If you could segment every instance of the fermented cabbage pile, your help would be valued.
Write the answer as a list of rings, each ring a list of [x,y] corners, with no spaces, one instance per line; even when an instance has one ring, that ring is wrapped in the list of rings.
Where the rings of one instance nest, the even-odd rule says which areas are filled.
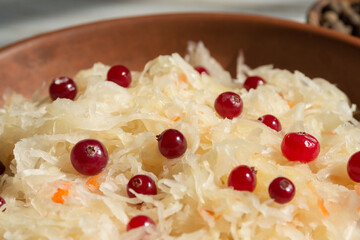
[[[190,42],[186,57],[175,54],[158,57],[148,62],[142,72],[131,72],[132,82],[128,89],[105,79],[110,66],[97,62],[91,69],[82,70],[73,78],[78,88],[78,94],[74,100],[37,96],[27,99],[16,93],[6,94],[4,108],[0,110],[0,157],[7,170],[0,177],[0,196],[7,202],[0,208],[0,235],[2,239],[128,239],[164,239],[169,240],[224,239],[274,239],[310,239],[351,240],[360,238],[360,185],[350,179],[347,172],[347,163],[350,156],[360,150],[360,130],[358,121],[352,116],[357,106],[349,103],[345,94],[332,84],[321,78],[310,79],[300,72],[276,69],[269,65],[252,69],[245,65],[243,55],[239,54],[237,74],[234,80],[211,55],[202,43]],[[109,160],[104,170],[96,176],[81,175],[70,163],[70,153],[75,143],[88,138],[99,140],[108,150]],[[307,132],[320,142],[320,153],[316,159],[308,163],[286,160],[281,151],[282,138],[288,132]],[[182,156],[167,160],[159,151],[156,136],[169,128],[178,130],[186,137],[187,149]],[[257,183],[254,192],[234,190],[226,184],[230,172],[239,165],[247,165],[256,169]],[[243,107],[241,115],[232,119],[222,118],[214,109],[214,101],[222,92],[232,91],[241,96]],[[268,187],[272,180],[280,176],[290,179],[297,189],[294,198],[286,204],[279,204],[269,197]],[[157,195],[136,194],[135,198],[128,198],[127,187],[130,178],[139,174],[147,175],[156,182]],[[149,231],[142,227],[126,231],[130,219],[138,215],[149,216],[157,225]],[[273,114],[281,122],[282,130],[277,132],[256,119],[266,114]],[[261,76],[267,83],[248,91],[243,86],[246,76]],[[193,68],[200,65],[208,69],[209,74],[200,74]]]

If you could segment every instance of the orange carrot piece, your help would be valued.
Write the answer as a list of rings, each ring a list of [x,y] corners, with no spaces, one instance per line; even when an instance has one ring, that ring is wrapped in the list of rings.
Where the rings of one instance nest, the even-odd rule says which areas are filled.
[[[323,199],[319,197],[318,198],[318,206],[323,214],[325,216],[329,216],[330,214],[326,208],[324,204],[324,199]]]
[[[360,185],[356,185],[354,186],[356,194],[360,196]]]
[[[182,117],[178,116],[173,120],[176,122],[180,120],[181,118]]]
[[[333,132],[325,132],[322,134],[326,135],[330,135],[333,136],[337,134]]]
[[[324,203],[325,203],[324,199],[319,196],[313,184],[312,185],[312,181],[311,180],[307,182],[307,184],[310,189],[313,193],[314,194],[317,196],[318,201],[317,204],[318,202],[318,207],[319,207],[324,216],[329,216],[330,214],[326,207]]]
[[[180,74],[179,74],[178,78],[181,82],[185,82],[186,84],[187,80],[187,76],[183,73],[182,73]]]
[[[294,107],[294,104],[289,101],[286,100],[287,103],[290,109]]]
[[[206,209],[202,209],[210,215],[213,216],[215,216],[215,213],[212,211]]]
[[[214,220],[219,220],[217,219],[221,218],[222,214],[220,213],[216,214],[215,212],[205,209],[203,210],[208,213],[210,215],[216,219]]]
[[[57,182],[58,184],[56,185],[60,186],[59,185],[61,186],[57,188],[57,192],[54,193],[52,197],[52,201],[56,202],[54,203],[59,203],[64,204],[65,201],[63,197],[69,195],[69,190],[71,186],[70,182],[63,180],[61,180]]]
[[[203,220],[205,221],[205,219],[202,213],[202,209],[200,208],[197,209],[198,213]]]
[[[221,219],[222,213],[220,213],[216,214],[216,213],[210,210],[198,208],[198,213],[205,222],[205,219],[203,215],[203,212],[205,212],[211,216],[216,220],[218,220],[220,217]]]
[[[311,180],[310,179],[307,183],[307,185],[310,189],[315,195],[318,195],[314,186],[315,185],[313,185]]]
[[[92,177],[87,180],[86,184],[90,191],[95,192],[93,191],[99,190],[100,185],[102,185],[96,180],[101,176],[102,176],[103,173],[102,172]]]
[[[52,197],[52,201],[56,203],[64,204],[65,200],[64,201],[64,196],[68,196],[69,192],[68,189],[66,189],[58,188],[57,190]]]
[[[285,99],[285,98],[282,93],[279,93],[279,96],[285,101],[286,101],[290,109],[294,107],[294,104],[291,102]]]

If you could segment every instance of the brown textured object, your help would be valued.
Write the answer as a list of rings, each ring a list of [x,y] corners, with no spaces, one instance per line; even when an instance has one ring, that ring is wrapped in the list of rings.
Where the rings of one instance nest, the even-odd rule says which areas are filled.
[[[360,37],[360,0],[319,0],[312,5],[309,10],[307,16],[307,22],[312,25],[326,27],[340,32],[358,37]]]
[[[188,40],[197,41],[203,41],[217,60],[234,75],[238,51],[242,49],[245,55],[245,62],[252,67],[273,63],[275,67],[301,71],[311,77],[322,77],[336,84],[347,93],[352,101],[360,105],[360,40],[334,31],[289,21],[265,17],[233,14],[209,13],[189,13],[187,14],[170,14],[127,18],[98,22],[66,29],[42,35],[11,45],[0,50],[0,95],[9,87],[29,96],[45,81],[49,84],[54,77],[66,75],[72,77],[78,70],[91,67],[95,62],[102,62],[109,65],[118,64],[124,64],[132,70],[142,70],[146,62],[161,54],[168,54],[176,52],[184,55]]]

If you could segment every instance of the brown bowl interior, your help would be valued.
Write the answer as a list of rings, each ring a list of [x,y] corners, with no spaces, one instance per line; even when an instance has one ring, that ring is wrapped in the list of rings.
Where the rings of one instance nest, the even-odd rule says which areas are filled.
[[[54,77],[66,75],[71,77],[80,69],[89,68],[96,62],[102,62],[110,65],[115,64],[125,64],[132,70],[141,70],[146,62],[161,54],[169,54],[175,52],[184,54],[188,41],[203,41],[217,60],[234,75],[237,54],[240,49],[244,50],[246,63],[253,67],[265,64],[273,64],[277,67],[292,70],[299,70],[311,77],[322,77],[336,84],[349,95],[351,101],[360,104],[359,84],[360,78],[360,40],[325,29],[288,21],[263,17],[231,14],[198,13],[175,14],[148,16],[119,19],[94,23],[67,29],[38,36],[7,47],[0,50],[0,95],[9,87],[29,97],[45,80],[48,84]]]

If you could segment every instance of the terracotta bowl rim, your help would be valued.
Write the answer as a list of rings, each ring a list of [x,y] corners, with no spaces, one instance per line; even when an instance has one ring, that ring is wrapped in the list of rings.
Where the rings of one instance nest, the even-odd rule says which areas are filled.
[[[25,46],[34,42],[43,40],[54,35],[63,34],[73,31],[95,27],[97,27],[108,23],[129,21],[130,22],[140,20],[144,21],[155,20],[166,20],[186,18],[201,19],[216,19],[237,21],[254,22],[271,26],[278,26],[285,29],[294,29],[302,32],[321,36],[350,44],[360,48],[360,39],[355,37],[317,26],[311,25],[307,23],[298,22],[291,20],[253,14],[234,13],[214,12],[189,12],[185,13],[171,13],[149,14],[125,17],[113,18],[85,23],[37,34],[31,37],[23,39],[7,45],[0,48],[0,55],[5,54],[20,47]]]

